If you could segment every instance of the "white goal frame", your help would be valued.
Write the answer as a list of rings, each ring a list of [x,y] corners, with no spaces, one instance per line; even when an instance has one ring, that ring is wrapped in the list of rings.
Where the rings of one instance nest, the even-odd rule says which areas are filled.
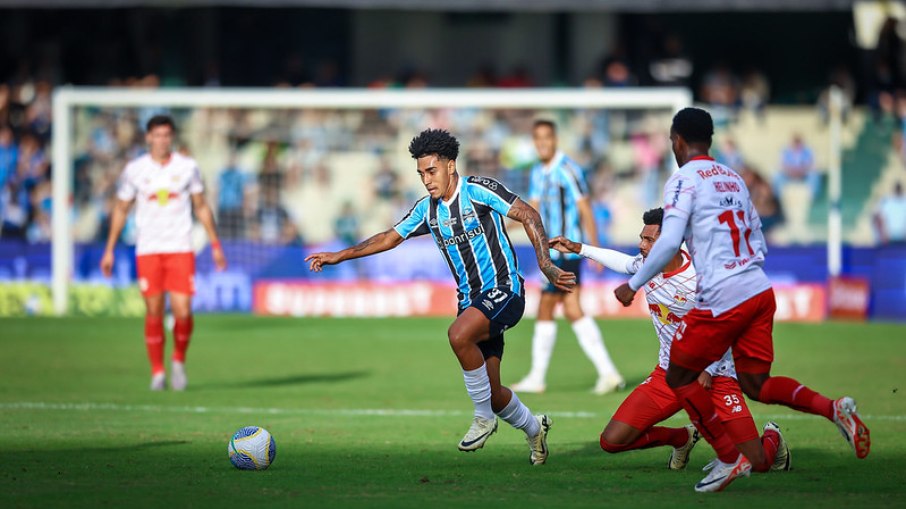
[[[406,108],[497,108],[570,109],[593,108],[648,109],[662,108],[675,111],[692,104],[692,93],[684,88],[562,89],[476,90],[453,89],[405,90],[327,89],[300,90],[260,89],[191,89],[187,88],[142,90],[109,88],[59,87],[53,95],[52,160],[53,164],[52,255],[52,294],[55,314],[62,315],[68,311],[68,289],[73,270],[74,254],[70,211],[73,166],[72,147],[72,108],[85,106],[124,107],[166,106],[171,107],[220,107],[272,109],[290,108],[349,109]]]

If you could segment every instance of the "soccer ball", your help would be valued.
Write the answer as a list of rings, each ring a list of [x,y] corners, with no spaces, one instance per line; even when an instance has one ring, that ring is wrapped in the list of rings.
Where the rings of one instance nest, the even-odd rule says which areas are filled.
[[[276,453],[276,444],[270,433],[263,428],[255,426],[248,426],[240,429],[233,435],[228,444],[228,452],[231,463],[237,468],[243,470],[263,470],[268,468],[274,460]]]

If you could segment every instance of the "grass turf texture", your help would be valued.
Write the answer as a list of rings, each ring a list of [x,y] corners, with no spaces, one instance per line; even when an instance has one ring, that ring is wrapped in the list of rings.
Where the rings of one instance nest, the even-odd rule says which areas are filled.
[[[599,450],[598,434],[629,390],[599,398],[589,393],[595,375],[565,323],[561,323],[546,394],[521,396],[534,412],[552,413],[549,464],[531,468],[523,434],[503,423],[481,452],[465,454],[455,448],[470,422],[471,406],[463,386],[461,372],[444,336],[449,319],[286,319],[209,315],[196,317],[196,332],[188,355],[189,391],[150,393],[140,319],[0,319],[0,345],[4,354],[0,407],[0,507],[287,507],[374,506],[397,507],[710,507],[891,506],[903,501],[906,466],[905,341],[904,326],[880,324],[777,324],[775,373],[790,375],[830,396],[852,394],[872,431],[873,449],[867,460],[858,460],[830,422],[780,407],[749,402],[759,427],[770,418],[778,421],[793,450],[793,471],[740,479],[721,494],[696,494],[692,489],[714,452],[702,441],[685,472],[666,471],[668,447],[610,455]],[[631,388],[643,380],[656,362],[657,344],[649,321],[599,321],[610,350]],[[266,472],[241,472],[230,466],[226,449],[230,435],[244,425],[264,426],[277,441],[277,460]],[[517,380],[528,370],[532,322],[527,320],[508,334],[502,375],[505,383]],[[681,415],[668,422],[679,427],[686,421]]]

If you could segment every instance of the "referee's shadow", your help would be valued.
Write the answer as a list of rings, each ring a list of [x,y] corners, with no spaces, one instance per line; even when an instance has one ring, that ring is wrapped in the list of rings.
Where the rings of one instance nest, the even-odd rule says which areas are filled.
[[[323,383],[339,383],[371,376],[371,371],[351,371],[347,372],[337,372],[319,373],[241,380],[237,380],[192,384],[192,390],[213,390],[247,388],[261,388]]]

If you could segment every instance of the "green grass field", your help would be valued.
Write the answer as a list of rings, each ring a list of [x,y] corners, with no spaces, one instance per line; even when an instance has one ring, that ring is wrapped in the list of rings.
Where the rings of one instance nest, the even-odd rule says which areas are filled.
[[[549,507],[803,507],[881,507],[902,504],[906,493],[906,326],[878,324],[777,325],[775,373],[789,374],[832,397],[852,394],[872,432],[873,449],[867,460],[857,460],[831,423],[780,407],[749,403],[759,426],[769,419],[778,420],[793,450],[793,470],[736,481],[725,493],[700,495],[692,489],[714,452],[702,441],[685,472],[666,471],[667,448],[608,455],[599,449],[597,436],[627,392],[600,397],[588,393],[595,377],[566,324],[562,324],[545,394],[521,397],[534,411],[553,414],[548,465],[531,467],[523,434],[501,423],[500,431],[478,453],[462,454],[455,445],[470,424],[471,410],[459,367],[447,344],[445,319],[284,319],[199,315],[188,361],[190,385],[185,393],[151,393],[140,319],[0,319],[0,377],[0,507]],[[639,383],[655,365],[657,345],[649,321],[600,321],[610,351],[631,385]],[[265,472],[237,471],[229,463],[226,448],[230,434],[243,425],[261,425],[273,433],[279,450],[273,466]],[[532,323],[529,319],[508,334],[503,381],[516,381],[528,369]],[[669,422],[683,425],[683,415]]]

